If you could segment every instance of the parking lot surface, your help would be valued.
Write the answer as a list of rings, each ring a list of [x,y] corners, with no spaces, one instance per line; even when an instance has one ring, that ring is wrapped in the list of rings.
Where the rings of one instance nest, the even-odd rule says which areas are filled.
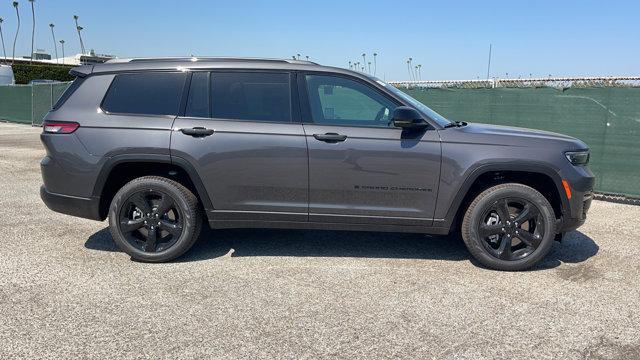
[[[512,273],[492,271],[475,265],[461,242],[452,238],[405,234],[327,231],[243,230],[206,231],[194,248],[176,262],[165,264],[135,263],[115,247],[105,223],[69,217],[49,211],[39,199],[39,161],[45,153],[38,139],[40,128],[0,122],[0,358],[280,358],[303,359],[328,358],[446,358],[470,359],[493,358],[640,359],[640,207],[595,201],[584,226],[553,246],[552,252],[541,265],[531,271]]]

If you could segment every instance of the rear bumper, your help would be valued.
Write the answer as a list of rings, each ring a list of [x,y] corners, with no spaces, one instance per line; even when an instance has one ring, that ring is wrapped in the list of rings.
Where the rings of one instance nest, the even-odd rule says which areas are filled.
[[[41,198],[47,207],[52,210],[61,213],[78,217],[99,221],[104,220],[100,217],[99,210],[100,198],[85,198],[52,193],[47,191],[44,185],[40,187],[40,194]]]

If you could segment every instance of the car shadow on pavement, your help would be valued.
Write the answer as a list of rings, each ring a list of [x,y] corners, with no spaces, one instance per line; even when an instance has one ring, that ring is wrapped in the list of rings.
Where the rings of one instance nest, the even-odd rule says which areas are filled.
[[[217,230],[203,229],[200,238],[190,251],[175,261],[184,262],[205,260],[224,256],[228,254],[232,257],[257,256],[333,257],[427,259],[455,261],[470,260],[470,256],[461,240],[453,236],[429,236],[420,234],[342,231],[295,230],[259,229],[233,229]],[[577,231],[567,234],[562,243],[555,243],[549,255],[534,270],[542,270],[555,267],[563,263],[576,263],[584,261],[597,253],[599,248],[591,238]],[[92,234],[85,243],[85,248],[102,251],[120,251],[115,244],[107,228]]]

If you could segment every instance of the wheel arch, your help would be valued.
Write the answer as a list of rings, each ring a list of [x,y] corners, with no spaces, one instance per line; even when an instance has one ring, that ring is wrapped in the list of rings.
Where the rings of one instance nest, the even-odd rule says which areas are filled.
[[[546,164],[527,162],[495,163],[486,163],[478,165],[468,171],[447,211],[444,221],[446,226],[451,230],[457,226],[468,206],[478,194],[489,187],[502,183],[515,182],[530,186],[540,192],[548,199],[552,206],[557,219],[563,217],[569,207],[569,203],[564,193],[561,177],[554,169]]]
[[[93,197],[100,197],[99,214],[102,220],[106,218],[111,200],[117,191],[127,182],[138,177],[152,175],[163,176],[178,181],[195,194],[205,211],[214,208],[198,173],[192,165],[184,159],[161,154],[124,154],[109,158],[102,167],[93,190]]]

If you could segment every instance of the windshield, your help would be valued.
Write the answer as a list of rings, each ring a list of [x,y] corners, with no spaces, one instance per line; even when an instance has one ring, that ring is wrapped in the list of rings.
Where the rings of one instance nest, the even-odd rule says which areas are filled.
[[[387,83],[377,78],[373,78],[377,83],[383,86],[388,90],[394,94],[401,98],[419,111],[425,114],[441,126],[444,126],[452,122],[442,116],[419,101],[413,98],[404,92],[394,86]]]

